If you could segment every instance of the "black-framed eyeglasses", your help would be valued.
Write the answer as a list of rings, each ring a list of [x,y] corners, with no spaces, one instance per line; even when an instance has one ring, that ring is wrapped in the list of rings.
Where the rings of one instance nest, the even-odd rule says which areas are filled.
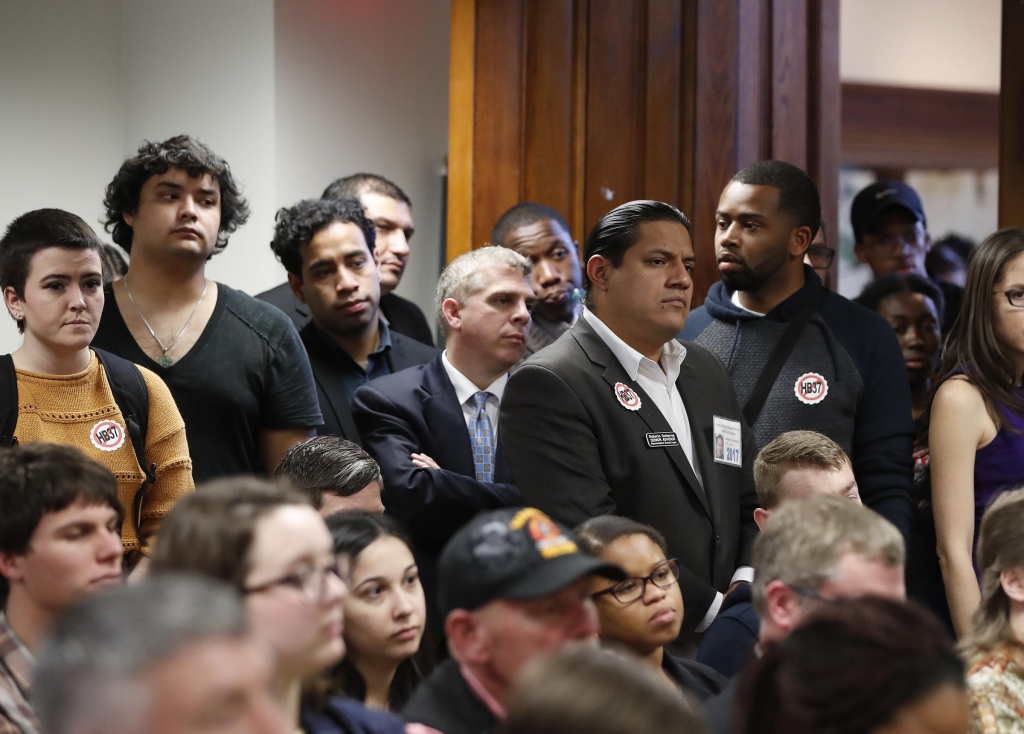
[[[813,244],[808,247],[806,254],[813,268],[828,268],[831,264],[834,258],[835,252],[825,244]]]
[[[1024,289],[1015,288],[1003,292],[1010,305],[1015,308],[1024,308]]]
[[[679,574],[679,567],[677,559],[669,559],[655,568],[648,576],[641,578],[628,578],[592,595],[595,599],[601,596],[609,594],[621,603],[627,604],[643,597],[646,591],[646,586],[648,582],[659,588],[669,588],[678,582]]]
[[[298,590],[310,601],[320,601],[325,596],[328,576],[332,574],[345,584],[349,571],[349,563],[347,558],[339,558],[325,566],[310,566],[258,585],[241,589],[243,594],[247,595],[264,592],[277,587],[290,587]]]

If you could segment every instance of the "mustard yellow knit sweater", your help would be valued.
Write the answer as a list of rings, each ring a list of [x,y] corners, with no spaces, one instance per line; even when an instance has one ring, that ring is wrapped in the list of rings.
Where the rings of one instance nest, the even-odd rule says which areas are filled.
[[[144,478],[107,379],[95,354],[91,353],[86,371],[70,375],[45,375],[17,369],[19,411],[16,434],[19,444],[37,442],[71,445],[107,467],[115,476],[126,515],[121,531],[125,552],[136,551],[140,545],[131,516],[134,498]],[[169,390],[159,377],[147,369],[139,367],[149,391],[149,413],[145,452],[148,461],[157,465],[156,480],[148,489],[141,511],[141,535],[149,542],[156,535],[160,521],[182,495],[193,490],[192,465],[186,441],[185,426]]]

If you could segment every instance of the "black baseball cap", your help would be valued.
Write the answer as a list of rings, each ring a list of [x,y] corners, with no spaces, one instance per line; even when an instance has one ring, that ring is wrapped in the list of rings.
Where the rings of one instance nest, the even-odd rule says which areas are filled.
[[[904,183],[896,181],[879,181],[861,190],[854,198],[851,209],[851,222],[856,242],[860,242],[878,215],[883,211],[892,207],[901,207],[908,211],[922,223],[926,223],[923,205],[920,198],[914,189]]]
[[[560,590],[589,574],[597,574],[619,582],[627,576],[618,566],[587,555],[580,551],[570,530],[535,508],[505,508],[478,515],[458,531],[446,545],[440,557],[438,569],[440,606],[444,616],[454,609],[472,610],[498,598],[523,600],[542,597]]]

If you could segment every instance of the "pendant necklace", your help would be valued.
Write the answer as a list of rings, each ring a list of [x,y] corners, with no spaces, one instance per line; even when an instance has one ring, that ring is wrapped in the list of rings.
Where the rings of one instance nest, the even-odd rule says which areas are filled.
[[[204,289],[197,303],[189,317],[182,328],[169,344],[165,346],[156,333],[135,301],[128,286],[127,276],[123,278],[125,289],[130,301],[150,333],[161,349],[163,353],[158,362],[161,367],[166,368],[173,366],[174,362],[168,355],[169,350],[173,348],[187,330],[204,299],[208,289],[208,281],[204,280]]]

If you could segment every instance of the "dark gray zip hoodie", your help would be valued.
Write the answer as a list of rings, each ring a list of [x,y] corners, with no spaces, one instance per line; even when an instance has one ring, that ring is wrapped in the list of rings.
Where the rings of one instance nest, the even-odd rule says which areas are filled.
[[[834,439],[850,455],[863,502],[893,522],[907,537],[911,513],[912,448],[915,435],[905,363],[894,332],[881,317],[835,293],[829,293],[806,327],[779,375],[753,428],[758,449],[785,431],[814,430]],[[819,294],[823,286],[813,270],[805,266],[806,284],[764,317],[739,308],[731,302],[732,293],[720,282],[713,285],[703,306],[692,312],[680,337],[717,353],[730,373],[740,405],[745,404],[770,354],[789,321],[802,305]]]

